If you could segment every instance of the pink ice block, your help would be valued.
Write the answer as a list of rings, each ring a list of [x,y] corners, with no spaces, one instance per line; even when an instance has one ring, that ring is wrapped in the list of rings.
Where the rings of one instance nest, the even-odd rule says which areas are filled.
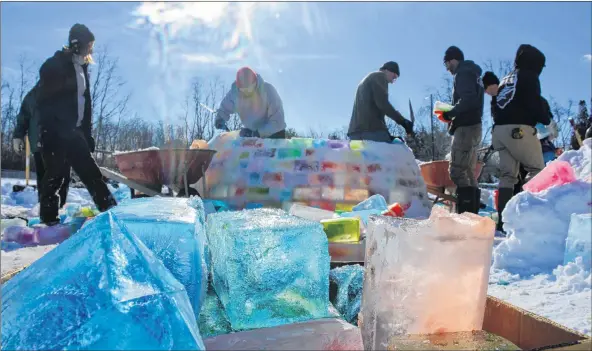
[[[72,231],[69,225],[58,224],[50,227],[37,227],[33,228],[27,227],[13,226],[6,228],[3,239],[8,242],[15,242],[24,246],[49,245],[61,243],[69,237]]]
[[[524,190],[534,193],[543,191],[553,186],[561,185],[573,182],[577,179],[574,171],[570,164],[565,161],[555,160],[547,165],[544,169],[523,186]]]
[[[338,319],[328,318],[292,324],[233,333],[204,339],[205,350],[363,350],[362,338],[359,328]]]

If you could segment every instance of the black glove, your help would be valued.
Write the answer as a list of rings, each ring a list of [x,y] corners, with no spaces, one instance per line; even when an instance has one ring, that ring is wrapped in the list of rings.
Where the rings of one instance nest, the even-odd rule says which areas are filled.
[[[86,136],[86,140],[90,151],[91,153],[95,152],[95,140],[92,136],[88,135],[90,136]]]
[[[226,131],[230,131],[229,130],[225,122],[221,119],[217,119],[215,122],[215,128],[218,129]]]
[[[443,112],[442,115],[445,120],[450,122],[451,120],[452,122],[452,117],[454,116],[450,116],[449,113],[450,112]]]
[[[404,118],[401,124],[401,125],[404,129],[407,135],[414,135],[413,126],[413,122],[410,121]]]

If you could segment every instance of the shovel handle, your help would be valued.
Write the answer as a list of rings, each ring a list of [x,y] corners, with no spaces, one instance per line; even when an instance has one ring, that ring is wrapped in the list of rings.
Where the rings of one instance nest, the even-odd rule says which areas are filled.
[[[25,141],[26,166],[25,168],[26,186],[30,185],[29,184],[30,172],[30,147],[29,138],[27,137],[26,136]]]

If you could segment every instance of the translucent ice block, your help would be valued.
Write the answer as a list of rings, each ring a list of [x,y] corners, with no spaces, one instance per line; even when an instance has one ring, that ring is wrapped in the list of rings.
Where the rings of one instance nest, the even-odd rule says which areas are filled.
[[[0,222],[0,227],[1,225],[0,231],[3,233],[7,227],[23,227],[27,226],[27,222],[23,219],[19,218],[11,218],[9,219],[1,219]]]
[[[330,263],[327,238],[320,224],[289,215],[282,210],[274,209],[256,209],[237,212],[223,212],[210,215],[207,222],[207,232],[212,261],[213,286],[223,305],[233,329],[240,330],[268,327],[325,317],[328,312],[329,267]]]
[[[79,229],[80,226],[73,226],[70,224],[58,224],[50,227],[33,227],[35,228],[20,226],[14,226],[6,228],[3,234],[3,240],[10,242],[15,242],[24,246],[49,245],[60,243],[69,238],[72,232]]]
[[[185,286],[197,318],[207,288],[207,271],[205,257],[206,236],[204,228],[205,216],[203,203],[199,197],[181,198],[152,197],[129,200],[115,207],[110,210],[133,233],[158,257],[177,279]]]
[[[549,188],[549,187],[571,183],[577,179],[574,171],[569,162],[557,160],[552,162],[551,162],[539,173],[524,185],[523,189],[530,192],[540,192]]]
[[[289,210],[289,213],[294,216],[313,221],[320,221],[326,219],[330,219],[336,217],[334,212],[308,206],[297,204],[292,204]]]
[[[353,211],[366,210],[374,209],[383,211],[387,210],[388,206],[386,201],[383,196],[379,194],[376,194],[363,201],[357,205],[353,207]]]
[[[204,339],[204,343],[207,350],[363,350],[360,329],[340,319],[328,318],[305,322],[241,332]]]
[[[383,211],[384,210],[373,209],[370,209],[366,210],[360,210],[349,212],[344,212],[338,215],[341,217],[355,217],[359,218],[364,226],[367,227],[369,218],[372,215],[381,215]]]
[[[564,265],[570,262],[575,262],[576,257],[582,257],[583,265],[589,269],[592,264],[592,240],[591,236],[592,230],[592,214],[589,213],[585,214],[572,214],[568,234],[566,241],[566,246],[564,258]]]
[[[358,242],[360,238],[360,219],[356,217],[350,218],[337,218],[321,220],[321,223],[329,241],[330,242]]]
[[[424,334],[478,330],[482,328],[495,228],[493,220],[469,213],[453,214],[435,205],[429,220],[397,219],[386,217],[371,217],[366,240],[365,273],[361,317],[361,324],[365,349],[386,349],[394,336],[408,334]]]
[[[330,284],[333,289],[329,290],[335,293],[330,295],[330,297],[333,304],[346,321],[355,325],[357,324],[358,314],[360,310],[362,297],[363,278],[364,268],[359,265],[346,265],[331,270],[330,275]]]
[[[209,287],[207,294],[200,312],[198,323],[200,332],[203,338],[213,337],[218,335],[229,334],[232,330],[230,324],[222,305],[218,297],[212,287]]]
[[[46,350],[50,349],[93,350],[135,349],[139,350],[204,349],[195,318],[185,289],[154,254],[134,235],[121,225],[109,211],[98,216],[78,233],[46,254],[2,286],[2,349]]]

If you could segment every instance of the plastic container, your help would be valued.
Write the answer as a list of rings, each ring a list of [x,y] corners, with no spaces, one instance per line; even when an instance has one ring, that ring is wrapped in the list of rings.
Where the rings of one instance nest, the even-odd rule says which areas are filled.
[[[540,192],[554,186],[570,183],[577,179],[574,171],[570,164],[565,161],[556,160],[551,162],[539,173],[524,185],[523,189],[532,193]]]

